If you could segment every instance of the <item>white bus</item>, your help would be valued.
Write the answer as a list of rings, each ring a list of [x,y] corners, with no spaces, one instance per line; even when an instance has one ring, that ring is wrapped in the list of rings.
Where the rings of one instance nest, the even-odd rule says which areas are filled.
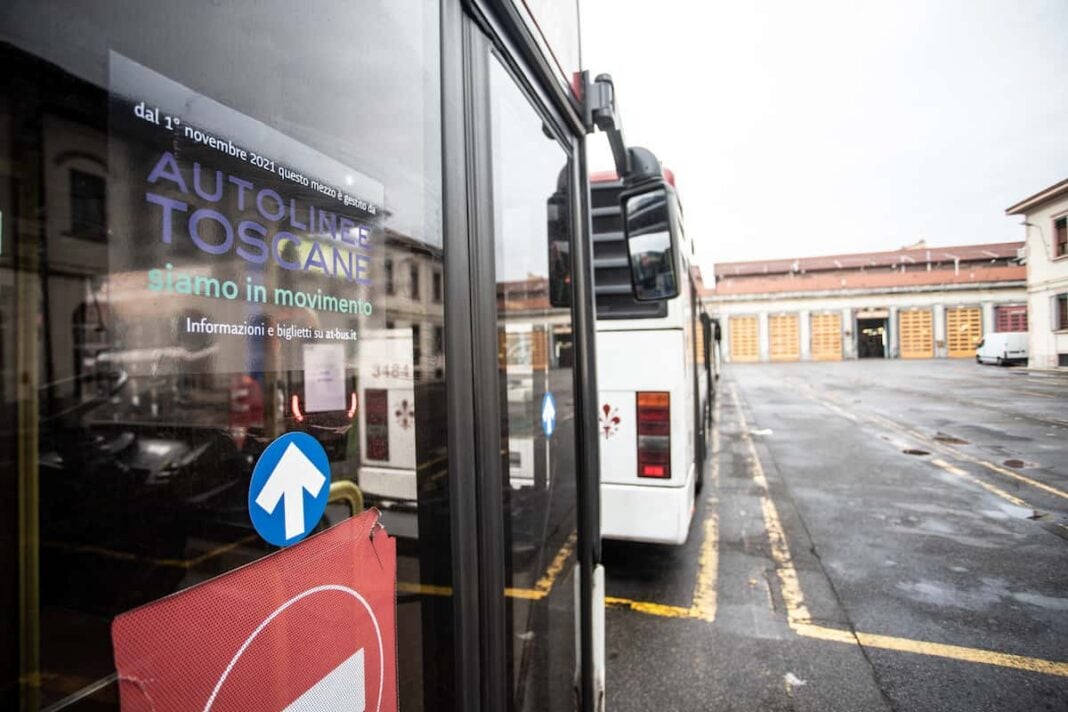
[[[677,544],[686,542],[695,504],[695,493],[700,491],[717,369],[714,348],[717,325],[705,314],[699,297],[700,275],[694,263],[693,245],[682,228],[682,210],[675,189],[673,175],[639,149],[631,149],[638,171],[644,166],[650,181],[659,181],[664,187],[656,203],[648,201],[648,194],[634,195],[635,180],[621,181],[614,172],[591,176],[593,225],[600,436],[601,530],[603,538]],[[673,249],[636,249],[636,243],[650,239],[664,240],[669,232],[678,235]],[[647,199],[647,206],[638,211],[629,207],[629,225],[623,225],[623,200]],[[665,281],[675,280],[675,298],[646,302],[665,292]]]

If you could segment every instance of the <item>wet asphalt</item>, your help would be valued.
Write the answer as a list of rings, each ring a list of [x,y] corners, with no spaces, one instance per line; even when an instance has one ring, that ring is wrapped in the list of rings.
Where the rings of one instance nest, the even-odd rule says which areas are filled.
[[[721,381],[718,424],[721,450],[705,465],[709,481],[700,497],[688,542],[679,548],[606,541],[604,551],[608,596],[685,610],[693,603],[706,521],[716,530],[713,621],[646,613],[615,605],[607,611],[607,710],[1068,710],[1068,374],[981,366],[969,361],[934,360],[728,365]],[[775,526],[781,527],[788,557],[773,548]],[[784,584],[783,569],[796,571],[797,596]]]

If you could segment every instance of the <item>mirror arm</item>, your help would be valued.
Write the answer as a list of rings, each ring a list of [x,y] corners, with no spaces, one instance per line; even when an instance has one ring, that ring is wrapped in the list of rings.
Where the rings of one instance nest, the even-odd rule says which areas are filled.
[[[592,133],[596,128],[606,132],[613,157],[617,175],[623,180],[630,172],[630,155],[624,140],[621,121],[618,112],[612,78],[607,74],[599,74],[594,81],[590,82],[588,71],[583,71],[582,78],[584,89],[584,120],[587,132]]]
[[[612,78],[609,74],[600,74],[591,83],[588,71],[583,71],[581,77],[584,93],[583,111],[586,131],[591,133],[598,129],[606,133],[613,157],[617,176],[629,186],[637,185],[647,180],[662,178],[663,172],[658,159],[650,150],[640,147],[627,147],[624,136]]]

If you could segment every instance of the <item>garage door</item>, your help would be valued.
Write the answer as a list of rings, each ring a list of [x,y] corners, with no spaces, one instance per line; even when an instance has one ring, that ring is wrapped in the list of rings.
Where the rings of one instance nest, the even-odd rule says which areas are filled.
[[[814,314],[811,318],[811,351],[813,360],[842,360],[842,350],[841,315],[837,313],[827,313],[825,314]]]
[[[948,356],[952,358],[971,358],[975,356],[976,346],[982,337],[981,318],[981,310],[977,307],[950,308],[946,310],[946,335]]]
[[[760,356],[759,339],[759,325],[758,318],[754,316],[743,316],[739,317],[730,317],[729,324],[730,360],[736,362],[749,362],[758,361]]]
[[[774,315],[769,317],[770,357],[772,361],[794,361],[800,359],[799,318],[795,313],[791,315]]]
[[[904,310],[899,312],[900,358],[932,358],[934,354],[933,347],[932,312],[928,310]]]
[[[995,319],[996,325],[995,330],[998,332],[1023,332],[1027,331],[1027,305],[1012,305],[1010,306],[1001,306],[995,307]]]

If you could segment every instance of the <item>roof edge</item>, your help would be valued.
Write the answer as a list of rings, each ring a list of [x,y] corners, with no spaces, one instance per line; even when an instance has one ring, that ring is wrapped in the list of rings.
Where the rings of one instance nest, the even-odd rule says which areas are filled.
[[[1013,215],[1022,214],[1033,208],[1050,201],[1058,197],[1062,194],[1068,194],[1068,179],[1065,179],[1038,192],[1028,197],[1009,207],[1005,211],[1006,215]]]
[[[1025,245],[1024,239],[989,243],[974,243],[943,246],[928,246],[917,248],[910,247],[872,252],[843,253],[805,256],[792,256],[776,258],[720,262],[716,262],[715,271],[719,275],[722,269],[761,265],[776,263],[803,262],[825,260],[855,260],[859,258],[875,259],[905,256],[910,257],[914,255],[926,253],[947,253],[954,250],[985,249],[1002,248],[1009,252]],[[845,265],[834,269],[846,269]]]

